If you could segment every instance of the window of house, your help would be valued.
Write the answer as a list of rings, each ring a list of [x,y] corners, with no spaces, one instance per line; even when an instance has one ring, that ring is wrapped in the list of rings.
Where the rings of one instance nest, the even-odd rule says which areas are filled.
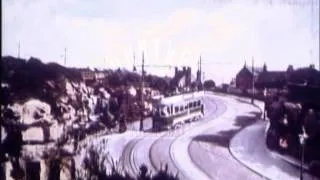
[[[182,106],[180,106],[180,111],[183,111],[184,109],[184,107]]]
[[[193,102],[193,107],[196,107],[197,106],[197,102]]]
[[[192,108],[192,102],[188,102],[190,103],[188,104],[189,108]]]
[[[197,105],[200,106],[201,104],[200,100],[198,100]]]

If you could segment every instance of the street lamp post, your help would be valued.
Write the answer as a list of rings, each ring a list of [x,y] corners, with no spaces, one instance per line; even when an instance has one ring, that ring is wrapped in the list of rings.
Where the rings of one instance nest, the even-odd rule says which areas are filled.
[[[300,180],[303,180],[303,171],[304,155],[305,139],[305,135],[304,133],[300,135],[299,134],[300,148],[301,155],[300,170]]]
[[[254,96],[255,82],[253,81],[255,81],[254,66],[254,60],[252,56],[252,94],[251,103],[254,104]]]
[[[141,100],[140,98],[141,102],[141,115],[140,119],[141,117],[140,122],[140,131],[143,131],[144,127],[143,129],[144,112],[144,93],[143,95],[144,91],[143,93],[144,89],[144,52],[142,52],[142,69],[141,84],[141,98],[140,96]]]

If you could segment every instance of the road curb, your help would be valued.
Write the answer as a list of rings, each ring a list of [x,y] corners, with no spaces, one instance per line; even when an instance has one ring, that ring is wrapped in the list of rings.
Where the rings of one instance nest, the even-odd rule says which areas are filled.
[[[246,128],[252,126],[256,124],[257,122],[255,123],[245,127],[237,133],[232,137],[229,143],[228,150],[232,157],[241,164],[245,167],[251,171],[264,179],[268,180],[272,180],[271,179],[260,173],[256,171],[248,165],[239,159],[232,151],[231,143],[236,136],[242,131]],[[261,113],[260,117],[257,117],[257,120],[261,120],[261,118],[263,111],[261,107],[256,104],[248,103],[246,104],[249,104],[259,109],[260,113]],[[246,103],[247,102],[244,102],[242,103]],[[256,99],[255,101],[257,101]]]
[[[238,158],[233,152],[231,145],[231,143],[238,134],[246,128],[247,128],[256,124],[255,122],[254,124],[252,124],[248,126],[247,126],[241,130],[236,134],[232,137],[229,143],[228,150],[232,157],[242,165],[251,171],[264,179],[268,180],[272,180],[261,173],[258,172],[248,165],[243,161]]]

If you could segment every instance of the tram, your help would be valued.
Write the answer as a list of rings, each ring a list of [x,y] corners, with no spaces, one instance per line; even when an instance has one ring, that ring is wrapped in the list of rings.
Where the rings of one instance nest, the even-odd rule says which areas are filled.
[[[203,92],[194,92],[192,93],[182,94],[169,97],[166,97],[159,99],[153,103],[154,111],[152,117],[152,126],[154,131],[173,129],[179,128],[181,126],[186,123],[188,123],[202,119],[204,115]]]

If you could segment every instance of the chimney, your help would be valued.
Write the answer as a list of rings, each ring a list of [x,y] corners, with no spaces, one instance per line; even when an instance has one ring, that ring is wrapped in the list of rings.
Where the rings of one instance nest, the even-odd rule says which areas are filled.
[[[191,67],[188,67],[187,70],[187,76],[188,84],[187,82],[188,86],[191,85]]]
[[[178,67],[175,67],[175,77],[178,73]]]
[[[289,65],[287,69],[287,72],[292,72],[294,69],[292,65]]]
[[[266,63],[264,63],[263,70],[263,72],[267,72],[267,67]]]

